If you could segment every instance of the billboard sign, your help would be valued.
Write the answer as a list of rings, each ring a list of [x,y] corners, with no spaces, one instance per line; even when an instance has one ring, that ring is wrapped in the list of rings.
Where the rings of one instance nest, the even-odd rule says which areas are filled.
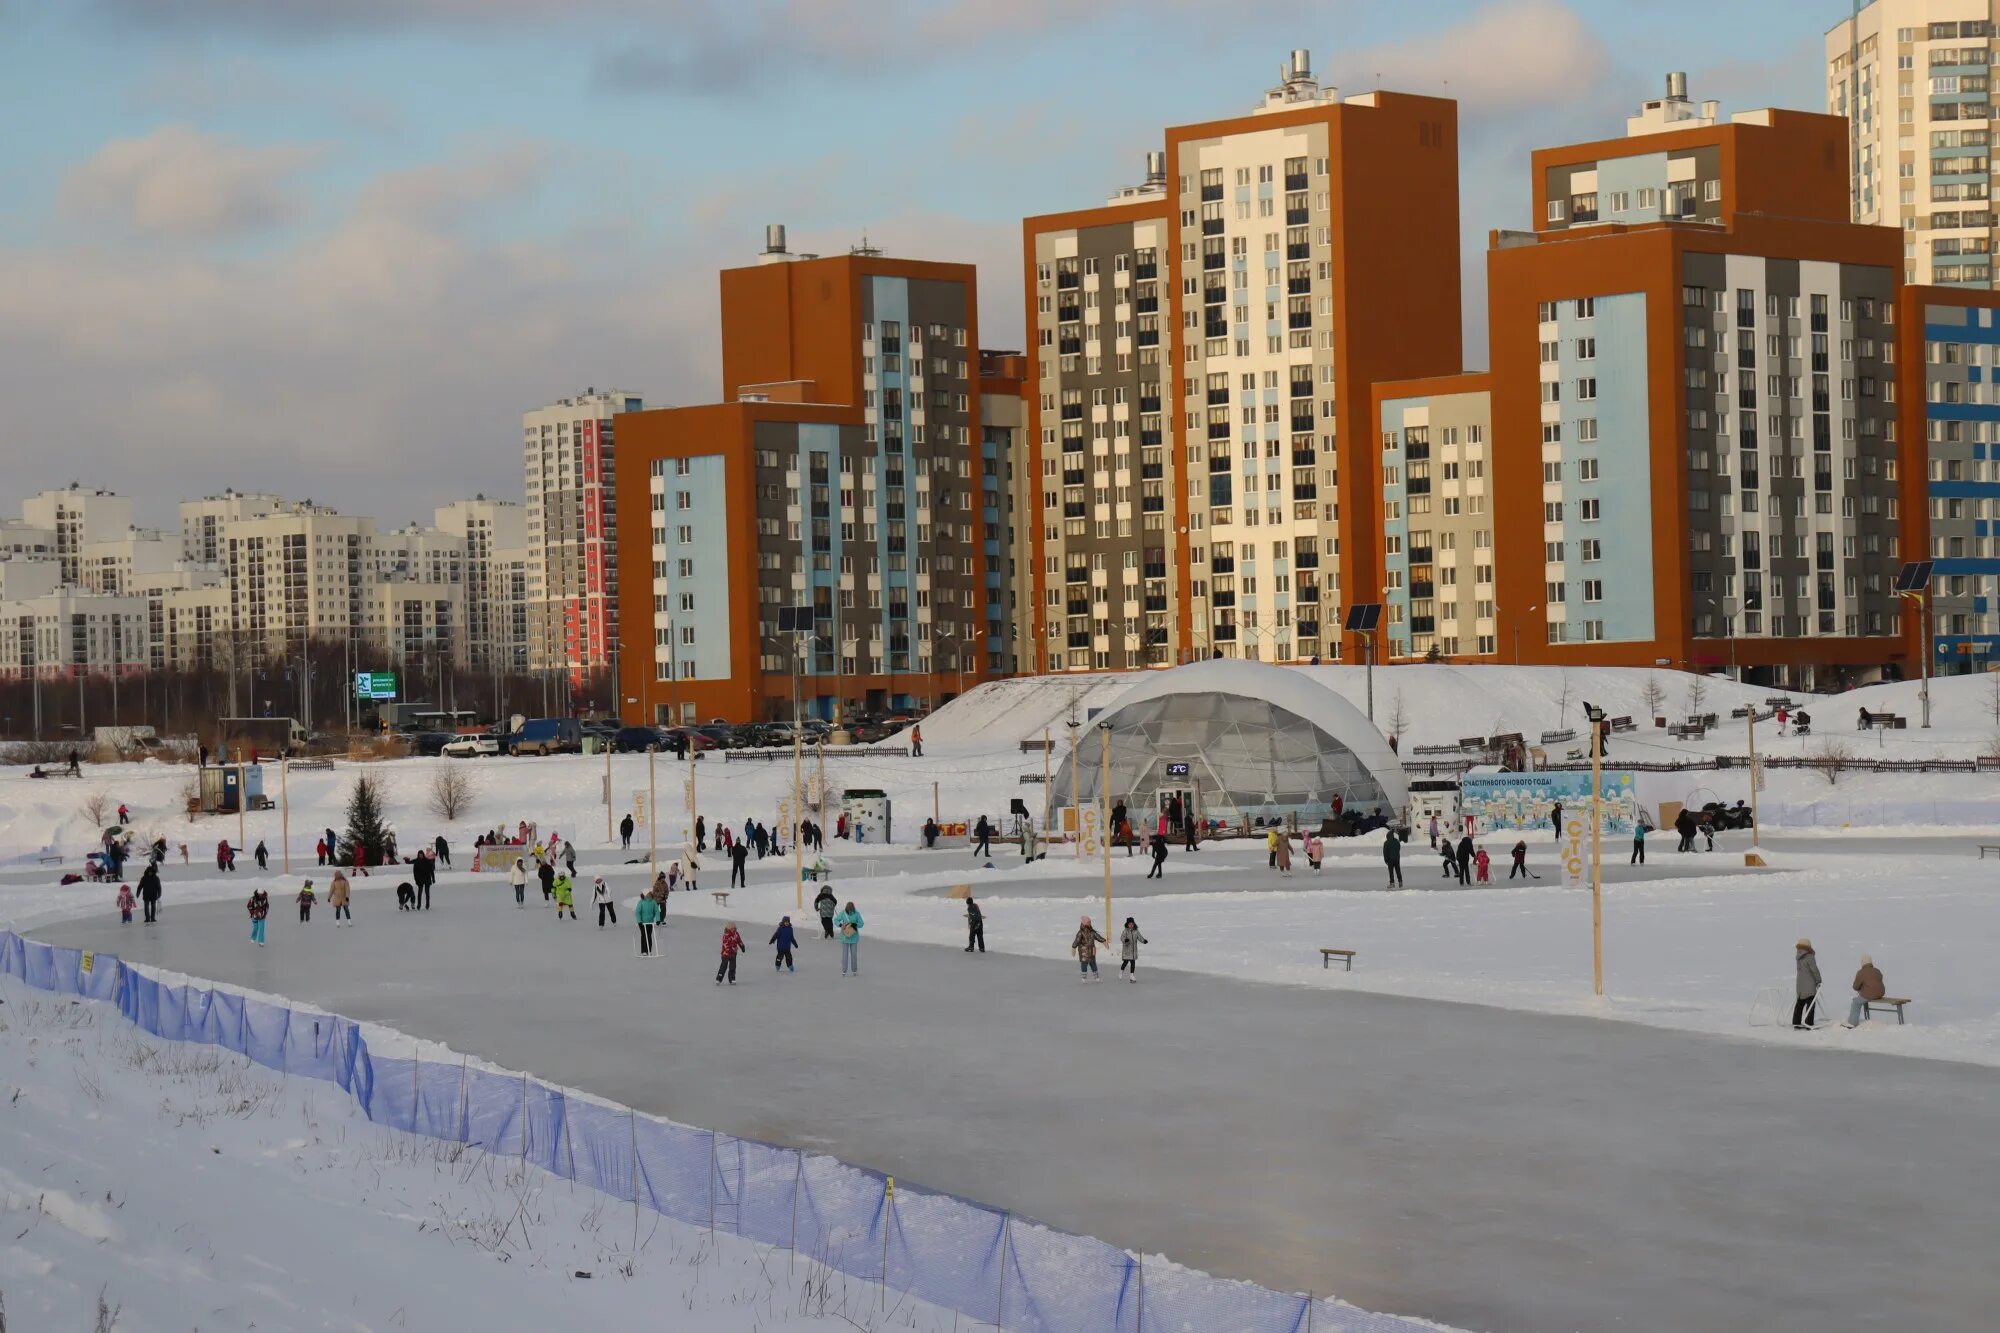
[[[1582,821],[1583,837],[1587,842],[1591,778],[1587,771],[1561,771],[1557,772],[1466,774],[1461,787],[1461,809],[1469,829],[1479,834],[1507,831],[1551,830],[1551,814],[1561,805],[1565,827],[1573,815]],[[1605,770],[1602,775],[1604,837],[1631,836],[1639,807],[1634,775],[1631,771]],[[1568,827],[1552,830],[1560,838],[1567,840]]]
[[[393,672],[356,672],[354,678],[354,697],[359,700],[385,701],[397,699],[397,682]]]

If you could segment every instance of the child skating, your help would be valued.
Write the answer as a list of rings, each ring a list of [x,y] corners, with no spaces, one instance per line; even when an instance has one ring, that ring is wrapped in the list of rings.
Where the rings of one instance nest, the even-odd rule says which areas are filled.
[[[247,904],[251,925],[251,940],[261,947],[265,944],[266,921],[269,913],[270,900],[267,892],[261,888],[253,892]]]
[[[774,970],[796,972],[793,953],[796,943],[795,932],[790,918],[787,914],[782,919],[769,941],[775,948]]]
[[[638,900],[634,913],[639,935],[639,957],[654,957],[654,928],[661,920],[661,908],[659,902],[650,895],[643,895]]]
[[[1148,942],[1137,926],[1134,918],[1128,916],[1121,931],[1120,940],[1120,972],[1126,974],[1128,982],[1136,983],[1136,965],[1139,946]]]
[[[1096,960],[1096,949],[1099,944],[1108,943],[1108,939],[1096,931],[1089,916],[1084,916],[1072,942],[1072,952],[1078,956],[1080,967],[1080,979],[1087,982],[1101,979]]]
[[[736,985],[737,957],[744,947],[744,942],[734,922],[728,922],[725,927],[721,942],[721,956],[716,977],[716,984],[721,985],[726,977],[729,985]]]
[[[1490,883],[1490,857],[1488,851],[1483,847],[1478,849],[1474,859],[1476,868],[1476,882],[1482,884]]]
[[[129,884],[121,884],[116,899],[116,903],[121,915],[121,924],[130,924],[133,918],[132,914],[137,901]]]
[[[614,928],[617,924],[615,905],[603,876],[594,876],[592,898],[596,911],[598,929],[602,930],[608,921]]]
[[[566,911],[572,921],[577,920],[574,908],[572,880],[565,874],[559,874],[554,877],[552,891],[556,909],[556,916],[559,921]]]
[[[297,902],[300,922],[304,923],[309,921],[316,897],[312,881],[307,879],[297,897]]]

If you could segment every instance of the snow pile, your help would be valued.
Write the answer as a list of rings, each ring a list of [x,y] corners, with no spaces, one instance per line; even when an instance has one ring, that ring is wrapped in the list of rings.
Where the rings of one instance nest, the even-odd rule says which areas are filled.
[[[674,1328],[706,1333],[775,1329],[948,1329],[952,1315],[835,1272],[811,1259],[673,1221],[555,1179],[516,1159],[373,1126],[336,1088],[271,1072],[215,1048],[159,1041],[139,1033],[106,1007],[39,994],[9,980],[0,990],[0,1220],[11,1240],[0,1252],[5,1314],[22,1328],[511,1328],[652,1326],[669,1309]]]

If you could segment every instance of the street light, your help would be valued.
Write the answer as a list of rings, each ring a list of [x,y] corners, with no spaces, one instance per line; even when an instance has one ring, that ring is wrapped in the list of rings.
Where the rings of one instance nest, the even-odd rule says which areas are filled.
[[[1702,596],[1699,600],[1714,612],[1722,629],[1723,637],[1728,639],[1730,659],[1729,663],[1731,680],[1738,679],[1736,655],[1736,641],[1730,619],[1719,603],[1712,597]]]
[[[1516,617],[1512,623],[1512,627],[1514,646],[1514,664],[1518,666],[1520,662],[1519,631],[1522,617],[1532,615],[1535,611],[1539,609],[1541,604],[1537,603],[1530,606],[1520,617]]]

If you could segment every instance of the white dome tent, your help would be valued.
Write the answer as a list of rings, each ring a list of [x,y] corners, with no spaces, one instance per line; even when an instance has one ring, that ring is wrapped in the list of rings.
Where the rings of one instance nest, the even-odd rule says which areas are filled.
[[[1076,774],[1066,754],[1054,778],[1053,799],[1068,803],[1074,779],[1079,803],[1097,801],[1104,728],[1110,733],[1110,800],[1125,801],[1135,820],[1156,811],[1170,793],[1193,791],[1202,816],[1270,822],[1293,814],[1304,824],[1328,816],[1338,795],[1345,809],[1399,817],[1408,800],[1407,778],[1398,758],[1374,724],[1343,697],[1297,671],[1241,659],[1213,659],[1151,673],[1095,718],[1076,720]]]

